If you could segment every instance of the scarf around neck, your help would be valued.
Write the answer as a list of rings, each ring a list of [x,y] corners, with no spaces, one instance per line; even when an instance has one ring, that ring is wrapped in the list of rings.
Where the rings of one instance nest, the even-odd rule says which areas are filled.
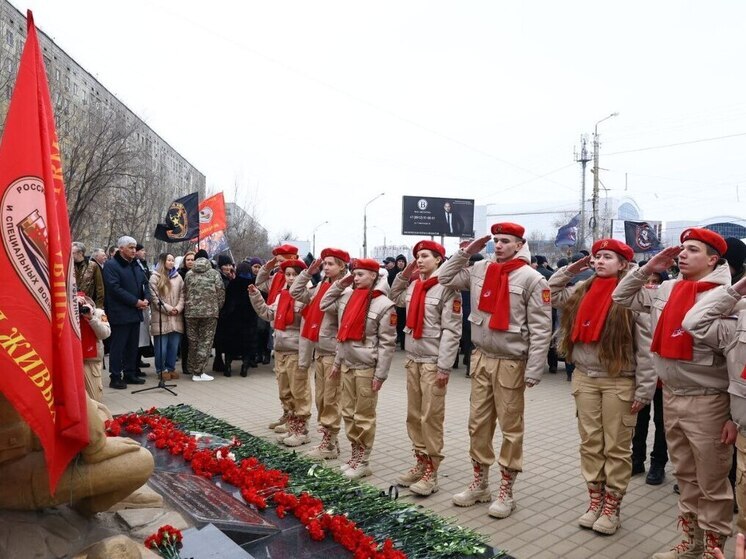
[[[504,331],[508,330],[510,319],[510,300],[508,274],[526,265],[524,260],[515,258],[504,263],[492,263],[488,265],[478,304],[478,309],[492,314],[489,324],[490,329]]]
[[[572,342],[591,343],[600,341],[607,317],[613,302],[611,296],[619,281],[617,277],[602,278],[597,276],[593,281],[590,287],[583,297],[574,320],[571,338]]]
[[[285,286],[286,281],[284,275],[281,271],[277,271],[272,277],[268,294],[267,303],[269,305],[273,304],[277,296],[278,296]]]
[[[360,341],[364,340],[367,314],[370,300],[382,295],[381,291],[375,290],[371,292],[367,289],[354,289],[348,301],[342,316],[337,338],[339,342],[344,342],[350,340]]]
[[[657,353],[660,357],[678,360],[691,361],[693,357],[693,339],[690,334],[683,330],[682,325],[685,315],[695,304],[697,294],[718,287],[718,283],[681,280],[675,284],[658,320],[651,345],[651,351]]]
[[[294,322],[295,318],[294,305],[295,301],[291,296],[288,289],[284,289],[280,292],[278,302],[275,314],[274,327],[277,330],[285,331],[287,327],[291,326]]]
[[[322,299],[327,290],[331,287],[331,282],[325,281],[318,285],[316,293],[308,306],[303,310],[304,324],[301,332],[301,336],[313,342],[319,342],[320,326],[326,312],[321,310],[320,305]]]
[[[406,317],[406,326],[412,330],[412,334],[415,339],[421,339],[424,325],[425,305],[426,294],[429,289],[438,283],[438,278],[435,276],[426,280],[418,279],[413,282],[414,287],[410,303]]]

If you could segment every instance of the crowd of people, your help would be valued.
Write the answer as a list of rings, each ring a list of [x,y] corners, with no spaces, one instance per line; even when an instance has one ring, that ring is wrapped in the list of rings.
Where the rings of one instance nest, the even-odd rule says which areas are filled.
[[[539,383],[546,369],[555,374],[563,358],[577,410],[581,474],[588,491],[588,505],[577,524],[602,534],[614,534],[621,525],[620,509],[631,476],[645,472],[647,431],[652,414],[656,430],[647,484],[661,484],[669,456],[675,469],[683,540],[672,550],[654,554],[653,559],[714,557],[730,533],[736,492],[739,529],[746,530],[746,461],[746,290],[746,244],[697,227],[683,231],[679,244],[638,263],[629,245],[607,238],[552,269],[545,258],[531,255],[521,224],[494,223],[491,234],[464,244],[449,258],[443,245],[426,239],[413,246],[413,258],[353,259],[342,249],[325,248],[318,259],[300,259],[296,246],[278,245],[267,262],[251,257],[236,265],[226,256],[213,264],[204,251],[185,253],[178,268],[173,254],[161,254],[152,272],[146,264],[144,251],[132,237],[122,236],[110,258],[99,248],[86,260],[84,246],[74,243],[73,254],[83,313],[87,388],[101,398],[101,339],[109,335],[109,387],[117,389],[144,382],[137,363],[142,325],[149,324],[157,375],[176,379],[176,358],[181,350],[182,368],[195,382],[214,380],[205,370],[214,345],[213,369],[231,377],[234,361],[241,358],[241,376],[273,355],[281,416],[269,425],[288,448],[308,444],[313,392],[321,442],[307,453],[312,459],[329,460],[340,457],[339,433],[343,422],[351,452],[340,470],[351,480],[371,475],[370,457],[375,443],[377,397],[387,378],[396,346],[406,351],[407,428],[415,463],[397,482],[422,497],[438,491],[438,470],[443,458],[444,409],[449,378],[463,353],[471,388],[468,428],[473,475],[470,485],[452,497],[454,505],[466,507],[489,502],[489,516],[507,518],[515,508],[514,483],[523,470],[524,392]],[[500,488],[494,500],[488,473],[497,460]],[[491,239],[496,250],[489,260],[481,254]],[[492,446],[497,426],[502,434],[498,453]]]

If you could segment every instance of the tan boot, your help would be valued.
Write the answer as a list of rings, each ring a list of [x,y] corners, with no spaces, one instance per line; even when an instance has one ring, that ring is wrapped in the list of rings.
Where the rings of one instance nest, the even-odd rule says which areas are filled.
[[[172,377],[171,378],[171,373],[168,371],[164,371],[162,372],[161,373],[161,379],[164,381],[170,380]]]
[[[432,460],[429,456],[425,456],[424,460],[425,464],[425,468],[423,474],[420,479],[409,487],[411,492],[422,496],[428,496],[438,491],[439,489],[438,483],[437,470]]]
[[[344,476],[352,480],[357,480],[372,475],[372,471],[369,465],[369,459],[372,449],[363,447],[362,445],[357,445],[358,449],[357,456],[357,460],[351,463],[349,467],[343,473]]]
[[[587,483],[590,500],[589,506],[586,512],[580,517],[578,522],[580,526],[589,529],[593,528],[594,524],[601,514],[604,501],[604,488],[603,484],[599,484]]]
[[[307,427],[308,419],[298,418],[293,418],[290,424],[289,436],[283,439],[282,443],[289,447],[296,447],[310,442],[310,438]]]
[[[171,380],[175,380],[180,378],[180,373],[179,373],[175,371],[170,371],[170,378]]]
[[[271,422],[268,426],[269,429],[274,430],[277,432],[279,432],[275,429],[281,425],[285,425],[287,422],[289,415],[287,411],[284,411],[282,416],[278,419],[274,421]]]
[[[607,490],[604,499],[604,505],[599,517],[591,527],[596,532],[608,535],[613,535],[621,525],[620,512],[620,506],[623,495],[617,492]]]
[[[492,498],[489,486],[488,476],[490,467],[472,460],[473,472],[474,478],[470,485],[462,492],[453,495],[452,501],[455,505],[463,507],[471,506],[479,502],[489,502]]]
[[[336,459],[339,455],[339,450],[336,443],[336,436],[332,439],[333,435],[328,428],[322,427],[320,430],[322,434],[322,440],[320,444],[308,452],[306,456],[314,460],[327,460]]]
[[[727,536],[711,530],[704,530],[704,548],[703,559],[716,559],[715,551],[716,549],[722,551],[724,548]]]
[[[340,466],[340,470],[341,470],[343,474],[352,467],[352,465],[358,461],[362,455],[364,448],[356,443],[351,443],[351,456],[349,460]]]
[[[497,498],[490,506],[487,513],[494,518],[507,518],[516,507],[513,497],[513,486],[518,473],[516,470],[501,468],[501,477],[500,490]]]
[[[694,514],[688,513],[679,516],[678,523],[681,527],[684,534],[684,538],[679,544],[669,551],[654,554],[651,559],[701,559],[704,551],[704,531],[698,525],[697,518]]]
[[[397,480],[397,484],[403,487],[409,487],[421,479],[425,472],[426,464],[426,455],[415,451],[414,454],[416,460],[416,464],[405,473],[400,476]]]

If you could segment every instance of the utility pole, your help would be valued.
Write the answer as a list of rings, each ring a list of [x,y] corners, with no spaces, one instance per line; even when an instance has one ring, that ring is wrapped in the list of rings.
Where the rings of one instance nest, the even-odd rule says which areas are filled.
[[[587,150],[587,145],[588,139],[587,135],[583,134],[580,139],[580,152],[576,150],[574,155],[575,161],[580,163],[582,168],[581,185],[580,212],[580,218],[578,236],[576,243],[576,251],[584,248],[586,229],[586,167],[591,158]]]
[[[594,177],[592,199],[592,212],[593,214],[592,221],[593,241],[599,240],[598,208],[599,196],[599,150],[600,146],[598,130],[598,125],[603,122],[611,118],[618,116],[619,112],[615,112],[596,122],[594,127],[593,142],[593,158],[594,164],[593,171]]]

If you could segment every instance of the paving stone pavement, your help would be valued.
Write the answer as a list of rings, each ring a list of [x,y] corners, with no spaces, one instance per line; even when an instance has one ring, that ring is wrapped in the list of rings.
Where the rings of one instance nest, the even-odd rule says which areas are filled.
[[[644,475],[633,477],[622,505],[622,526],[615,536],[604,536],[577,526],[576,520],[587,508],[587,494],[579,468],[578,437],[574,404],[562,366],[558,375],[546,374],[539,385],[526,391],[524,455],[524,472],[518,476],[514,493],[518,507],[508,519],[496,520],[487,515],[488,502],[464,509],[451,504],[451,495],[461,490],[472,480],[468,448],[469,379],[464,376],[465,369],[462,365],[453,371],[448,388],[446,414],[444,460],[439,473],[440,492],[426,498],[412,496],[407,489],[400,488],[400,498],[420,504],[460,525],[471,528],[487,536],[492,544],[508,551],[518,559],[646,558],[659,551],[668,549],[680,540],[676,527],[677,497],[672,490],[675,480],[669,463],[665,482],[657,487],[644,484]],[[261,365],[244,378],[235,373],[229,378],[214,372],[215,382],[195,383],[187,375],[168,384],[176,384],[176,398],[161,388],[139,394],[105,388],[104,401],[114,414],[181,403],[191,404],[202,411],[223,419],[257,436],[275,440],[267,424],[281,414],[274,374],[270,365]],[[413,460],[406,430],[406,389],[403,352],[397,350],[389,376],[379,396],[377,433],[371,463],[374,474],[366,481],[384,490],[395,482],[396,477],[412,465]],[[498,487],[498,468],[494,466],[491,473],[493,491]],[[349,449],[341,433],[342,460],[349,458]],[[147,384],[140,388],[154,386],[153,367],[148,369]],[[313,442],[301,448],[309,448],[321,440],[312,423]],[[732,537],[726,546],[726,557],[734,556]],[[500,447],[499,428],[495,436],[495,447]],[[339,465],[338,460],[327,465]],[[652,444],[652,425],[649,448]]]

